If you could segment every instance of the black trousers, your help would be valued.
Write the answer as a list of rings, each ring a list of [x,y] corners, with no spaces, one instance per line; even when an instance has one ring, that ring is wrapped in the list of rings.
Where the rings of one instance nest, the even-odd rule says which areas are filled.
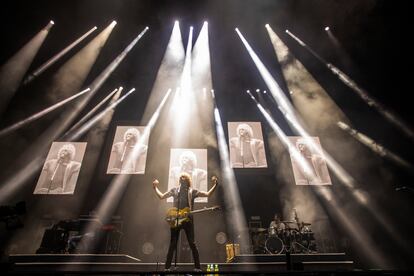
[[[165,266],[166,269],[170,268],[174,251],[177,249],[177,245],[179,234],[182,228],[184,230],[187,238],[188,243],[192,251],[192,252],[194,263],[195,268],[200,269],[200,263],[198,250],[194,239],[194,225],[192,220],[188,221],[190,222],[184,222],[180,227],[174,228],[170,228],[171,233],[171,237],[166,261]]]

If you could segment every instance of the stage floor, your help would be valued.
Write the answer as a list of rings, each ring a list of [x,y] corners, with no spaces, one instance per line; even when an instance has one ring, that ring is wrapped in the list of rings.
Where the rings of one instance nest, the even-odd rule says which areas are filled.
[[[136,258],[127,255],[117,254],[17,254],[9,256],[9,264],[8,271],[12,273],[21,274],[39,273],[86,274],[157,274],[164,273],[164,263],[145,263]],[[219,271],[208,271],[208,263],[202,263],[203,274],[233,274],[258,273],[267,274],[297,272],[313,272],[313,275],[318,272],[350,272],[354,270],[353,261],[347,259],[345,253],[332,253],[328,254],[292,254],[288,262],[285,255],[240,255],[235,258],[232,263],[219,263],[213,264]],[[193,274],[193,263],[177,263],[177,272],[170,272],[176,274],[182,274],[189,273]]]

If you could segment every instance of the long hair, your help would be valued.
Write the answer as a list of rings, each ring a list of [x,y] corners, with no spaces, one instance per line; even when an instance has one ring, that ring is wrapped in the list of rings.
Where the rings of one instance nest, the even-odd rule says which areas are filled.
[[[182,183],[187,183],[189,188],[192,187],[192,183],[191,176],[187,173],[184,172],[180,174],[179,181],[180,185]]]
[[[130,128],[126,130],[123,137],[124,141],[126,141],[126,138],[128,134],[131,134],[134,138],[135,142],[139,142],[138,141],[140,137],[140,133],[138,129],[134,128]]]
[[[239,131],[241,130],[239,129],[243,129],[247,132],[248,132],[250,138],[253,138],[253,131],[250,125],[249,125],[245,123],[240,123],[242,124],[239,124],[236,131],[238,136],[240,137]]]
[[[194,152],[190,151],[187,150],[182,152],[179,158],[180,166],[183,166],[183,161],[184,157],[187,157],[191,162],[193,167],[197,167],[197,160],[196,156]]]
[[[73,160],[75,156],[76,152],[76,149],[74,145],[72,144],[64,144],[59,150],[57,154],[58,159],[64,149],[65,150],[69,153],[70,160]]]

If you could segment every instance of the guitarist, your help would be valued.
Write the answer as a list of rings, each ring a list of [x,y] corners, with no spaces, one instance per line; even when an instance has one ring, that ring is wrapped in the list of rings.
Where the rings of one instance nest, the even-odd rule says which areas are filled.
[[[169,197],[173,197],[174,207],[181,209],[188,207],[192,210],[194,205],[194,199],[197,197],[209,197],[216,188],[218,183],[216,175],[212,177],[211,181],[213,185],[208,192],[200,191],[196,189],[192,189],[192,183],[190,175],[186,173],[181,173],[179,179],[179,186],[171,189],[163,194],[158,187],[159,182],[156,178],[153,182],[153,187],[157,195],[161,199],[165,199]],[[171,232],[171,237],[165,265],[165,270],[170,271],[171,264],[172,260],[173,252],[177,250],[177,243],[179,235],[181,229],[184,229],[190,248],[191,248],[194,261],[195,271],[201,271],[198,249],[195,243],[194,234],[194,227],[192,215],[189,215],[189,220],[184,222],[178,227],[170,228]]]

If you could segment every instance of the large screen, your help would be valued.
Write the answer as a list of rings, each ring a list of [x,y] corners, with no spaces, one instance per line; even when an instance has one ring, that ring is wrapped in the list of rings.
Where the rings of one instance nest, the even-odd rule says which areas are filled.
[[[292,149],[290,152],[291,161],[296,185],[331,185],[332,183],[330,178],[329,173],[324,156],[316,152],[306,139],[302,137],[298,136],[292,136],[288,138],[303,158],[306,165],[300,164],[293,156]],[[318,137],[311,137],[311,141],[318,149],[319,147],[319,152],[322,152],[322,148]],[[311,173],[310,175],[305,172],[305,165],[310,169]]]
[[[261,122],[228,122],[229,143],[230,151],[230,160],[232,168],[267,168],[267,163],[261,125]]]
[[[142,126],[118,126],[115,133],[107,170],[107,174],[144,174],[145,172],[147,153],[149,132],[146,132],[146,127]]]
[[[179,177],[182,172],[186,172],[191,176],[192,182],[192,188],[203,191],[207,191],[208,187],[207,182],[207,149],[171,149],[170,160],[169,177],[168,186],[168,190],[178,186],[179,181]],[[196,198],[194,202],[207,202],[206,196],[201,198]],[[167,202],[172,202],[173,200],[171,197],[167,199]]]
[[[34,194],[73,194],[75,189],[84,154],[85,152],[87,143],[83,142],[53,142],[43,167],[41,173],[34,191]]]

